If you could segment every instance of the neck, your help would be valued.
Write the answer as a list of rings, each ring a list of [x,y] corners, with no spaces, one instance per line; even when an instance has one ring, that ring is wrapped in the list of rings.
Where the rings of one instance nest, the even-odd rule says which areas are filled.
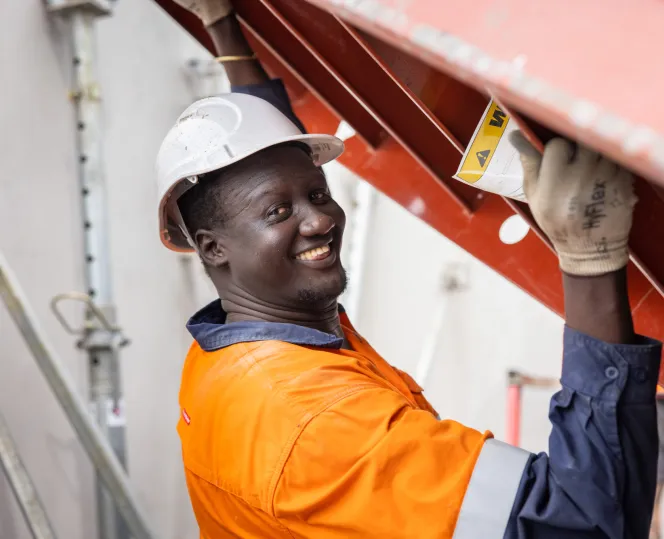
[[[341,328],[338,311],[338,302],[334,300],[322,305],[300,308],[286,307],[271,304],[251,298],[226,295],[226,299],[221,299],[223,309],[227,314],[227,323],[243,321],[258,321],[293,324],[312,328],[340,337],[344,336]]]

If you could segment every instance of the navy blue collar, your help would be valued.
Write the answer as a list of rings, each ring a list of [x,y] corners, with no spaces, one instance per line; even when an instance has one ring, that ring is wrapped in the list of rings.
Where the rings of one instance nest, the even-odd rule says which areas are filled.
[[[226,323],[226,314],[221,305],[221,301],[217,299],[193,315],[187,323],[187,328],[202,349],[209,352],[242,342],[250,342],[270,340],[275,340],[298,345],[340,349],[343,343],[343,339],[331,334],[310,328],[293,324],[252,321]],[[339,305],[339,310],[343,313],[343,308]]]

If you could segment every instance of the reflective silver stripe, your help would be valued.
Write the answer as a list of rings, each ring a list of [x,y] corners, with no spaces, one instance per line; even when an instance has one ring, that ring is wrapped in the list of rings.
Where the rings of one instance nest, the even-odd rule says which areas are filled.
[[[523,472],[531,453],[524,450],[490,438],[485,443],[477,461],[462,504],[453,539],[503,539],[506,528]]]

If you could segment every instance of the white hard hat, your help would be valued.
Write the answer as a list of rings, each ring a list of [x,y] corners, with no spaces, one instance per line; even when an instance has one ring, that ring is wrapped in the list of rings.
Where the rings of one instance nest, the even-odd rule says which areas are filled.
[[[287,142],[295,141],[303,143],[310,148],[313,162],[317,167],[336,158],[343,152],[344,146],[342,140],[330,135],[304,135],[289,119],[270,103],[260,98],[245,94],[232,93],[221,96],[202,99],[189,106],[180,116],[163,141],[157,156],[156,166],[159,200],[159,224],[161,241],[169,249],[180,252],[193,252],[194,249],[176,203],[177,199],[196,184],[200,175],[226,167],[263,149]]]

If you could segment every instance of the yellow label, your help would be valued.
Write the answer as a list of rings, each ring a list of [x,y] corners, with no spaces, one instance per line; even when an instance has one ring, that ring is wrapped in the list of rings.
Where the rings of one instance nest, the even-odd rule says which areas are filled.
[[[483,119],[480,126],[471,143],[471,147],[456,176],[464,181],[472,184],[480,180],[485,172],[504,132],[508,122],[509,117],[492,101],[487,113]]]

